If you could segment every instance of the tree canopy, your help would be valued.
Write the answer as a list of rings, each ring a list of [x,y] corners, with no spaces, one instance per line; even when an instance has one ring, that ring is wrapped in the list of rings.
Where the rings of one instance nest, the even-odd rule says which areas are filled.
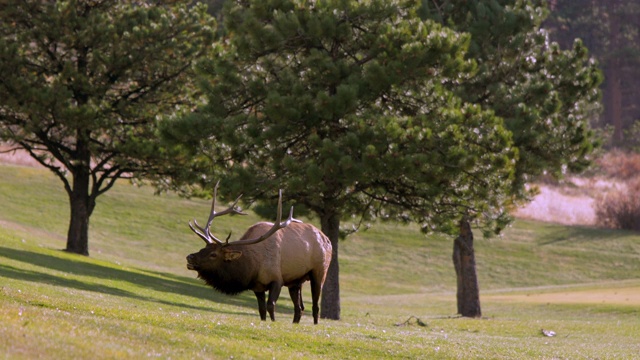
[[[98,196],[109,190],[118,178],[140,176],[158,171],[170,172],[169,154],[158,141],[156,127],[159,117],[189,110],[194,106],[191,71],[193,61],[209,49],[215,25],[206,14],[204,6],[187,7],[189,1],[137,1],[127,2],[105,1],[11,1],[0,3],[0,138],[26,151],[40,163],[58,176],[69,196],[71,215],[66,250],[88,255],[88,224]]]
[[[514,145],[519,151],[513,187],[514,194],[520,198],[526,197],[524,186],[526,182],[545,172],[558,176],[567,171],[584,169],[589,163],[589,156],[596,143],[589,128],[589,121],[598,114],[600,94],[598,87],[602,79],[597,63],[590,57],[588,51],[581,41],[575,40],[570,49],[561,49],[559,45],[550,41],[547,32],[541,28],[543,21],[549,14],[545,1],[537,0],[518,1],[510,0],[475,1],[459,2],[443,0],[439,1],[423,1],[422,13],[424,17],[433,19],[458,31],[471,34],[471,44],[466,58],[475,60],[478,65],[478,71],[472,80],[455,88],[454,92],[466,101],[492,110],[503,119],[506,127],[513,135]]]

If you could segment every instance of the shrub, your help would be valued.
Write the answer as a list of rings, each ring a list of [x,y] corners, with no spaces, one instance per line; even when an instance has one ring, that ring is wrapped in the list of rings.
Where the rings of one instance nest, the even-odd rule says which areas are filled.
[[[612,150],[604,155],[596,161],[597,165],[603,171],[605,176],[616,179],[627,180],[640,177],[640,153],[627,152],[620,150]]]
[[[606,194],[596,199],[594,204],[596,219],[598,225],[609,228],[640,231],[640,178],[626,181],[625,186],[612,190]]]

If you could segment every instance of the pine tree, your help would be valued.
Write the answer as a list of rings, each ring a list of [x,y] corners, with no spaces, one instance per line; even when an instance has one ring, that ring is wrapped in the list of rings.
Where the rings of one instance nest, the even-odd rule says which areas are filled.
[[[505,126],[512,135],[513,145],[518,152],[515,175],[511,183],[510,193],[515,204],[529,200],[526,182],[544,173],[559,176],[569,170],[577,171],[589,165],[589,155],[596,144],[589,128],[589,121],[598,109],[600,74],[596,64],[590,57],[582,42],[576,41],[570,50],[562,50],[557,43],[551,43],[541,25],[548,14],[544,1],[497,0],[460,2],[447,0],[423,2],[421,13],[424,18],[433,19],[454,29],[472,35],[467,58],[477,61],[478,71],[472,80],[452,89],[463,100],[491,111],[504,120]],[[463,316],[481,316],[478,288],[474,266],[457,262],[457,254],[467,251],[469,261],[475,262],[472,248],[473,235],[462,221],[459,235],[454,245],[454,263],[458,277],[458,310]],[[462,249],[457,246],[467,243]]]

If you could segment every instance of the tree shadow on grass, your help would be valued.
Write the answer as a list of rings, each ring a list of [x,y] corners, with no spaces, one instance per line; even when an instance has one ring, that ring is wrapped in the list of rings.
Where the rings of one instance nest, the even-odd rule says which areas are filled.
[[[172,274],[152,273],[145,271],[129,271],[95,264],[83,261],[80,257],[76,259],[68,259],[29,251],[0,247],[0,256],[5,258],[24,263],[47,268],[68,274],[87,276],[102,279],[117,281],[124,281],[140,287],[150,289],[154,291],[177,294],[190,297],[255,309],[257,310],[257,302],[248,296],[227,296],[217,293],[211,289],[198,285],[196,280],[178,276]],[[24,281],[40,283],[69,288],[100,293],[146,301],[152,301],[167,305],[190,308],[195,310],[223,312],[212,307],[196,306],[182,302],[174,302],[142,295],[123,289],[95,282],[86,282],[61,276],[57,276],[44,272],[19,268],[0,264],[0,277],[4,277]]]

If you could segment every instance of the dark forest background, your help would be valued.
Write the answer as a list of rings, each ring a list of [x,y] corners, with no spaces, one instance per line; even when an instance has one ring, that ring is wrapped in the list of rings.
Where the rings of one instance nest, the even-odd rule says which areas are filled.
[[[605,79],[602,85],[603,95],[602,101],[604,110],[598,119],[594,119],[593,127],[608,129],[610,142],[606,145],[611,147],[639,149],[640,140],[640,0],[553,0],[549,2],[550,13],[545,26],[549,32],[551,40],[556,41],[564,48],[570,46],[576,38],[581,39],[598,62],[604,74]]]

